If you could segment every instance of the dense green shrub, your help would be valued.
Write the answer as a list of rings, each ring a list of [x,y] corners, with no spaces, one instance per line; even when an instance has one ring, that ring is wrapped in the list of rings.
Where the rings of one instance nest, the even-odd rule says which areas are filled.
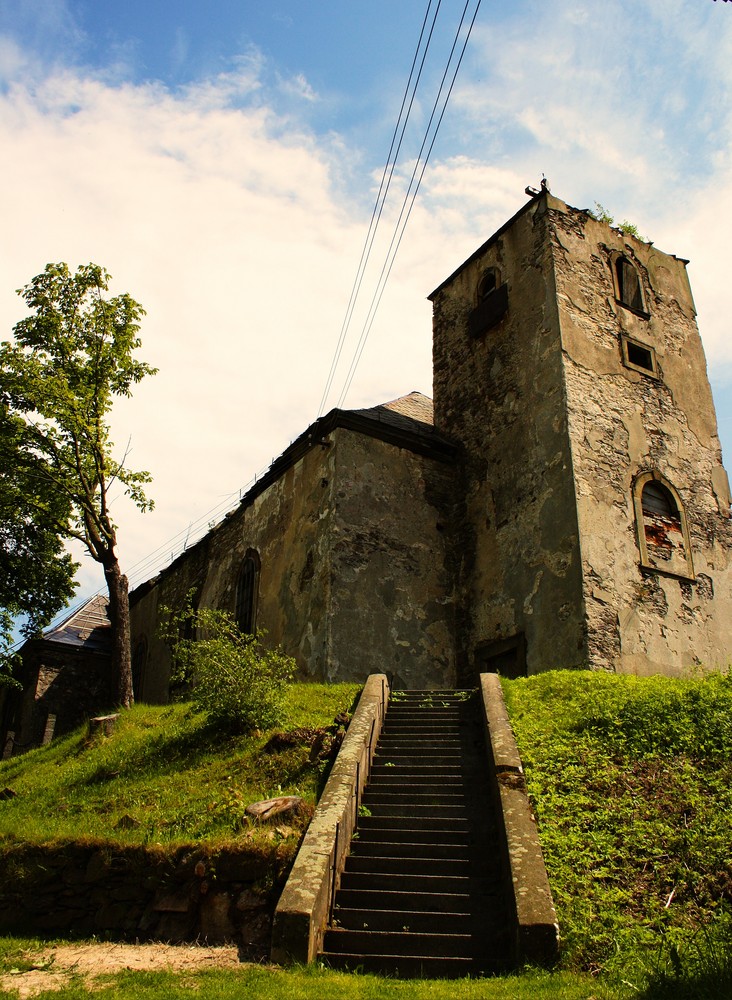
[[[294,660],[278,649],[266,649],[262,644],[263,632],[254,635],[242,633],[229,612],[207,608],[193,610],[189,608],[177,614],[169,614],[165,635],[172,647],[174,665],[173,680],[188,687],[190,699],[197,708],[205,712],[211,721],[230,730],[242,733],[275,725],[281,721],[287,684],[293,679],[296,665]]]

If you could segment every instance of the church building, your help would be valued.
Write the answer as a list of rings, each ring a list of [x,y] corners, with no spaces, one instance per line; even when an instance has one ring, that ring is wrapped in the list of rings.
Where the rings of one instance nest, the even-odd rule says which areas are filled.
[[[418,392],[362,411],[333,410],[304,430],[226,518],[167,568],[130,595],[137,697],[154,702],[167,700],[171,654],[157,634],[162,607],[178,608],[190,593],[196,605],[229,609],[244,630],[266,629],[266,641],[296,658],[301,677],[318,681],[361,680],[374,670],[388,673],[397,687],[446,687],[471,683],[478,670],[516,676],[556,668],[587,668],[647,675],[726,666],[732,645],[732,534],[729,485],[722,463],[714,408],[685,261],[571,207],[542,189],[431,293],[433,308],[434,403]]]
[[[495,671],[514,677],[556,668],[585,668],[645,675],[727,668],[732,647],[732,531],[729,484],[722,463],[713,401],[685,261],[566,204],[543,188],[433,291],[433,401],[418,392],[362,410],[334,410],[313,423],[281,455],[221,523],[130,596],[135,698],[162,704],[170,698],[171,651],[159,635],[163,609],[193,605],[228,609],[244,631],[265,630],[265,642],[293,656],[304,681],[363,681],[371,672],[386,672],[397,689],[472,685],[478,672]],[[104,599],[95,599],[59,626],[23,647],[23,692],[0,692],[0,742],[3,757],[67,731],[85,714],[109,708],[109,630]]]

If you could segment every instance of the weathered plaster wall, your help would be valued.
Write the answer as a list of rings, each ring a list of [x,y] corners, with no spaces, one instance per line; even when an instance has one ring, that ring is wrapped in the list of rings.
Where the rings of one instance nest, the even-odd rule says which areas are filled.
[[[181,607],[189,590],[194,590],[199,605],[235,611],[236,587],[240,566],[249,548],[258,551],[260,560],[256,626],[267,631],[266,644],[281,645],[286,653],[295,657],[303,678],[322,679],[329,659],[329,627],[327,611],[329,580],[329,526],[332,510],[333,468],[332,440],[312,448],[250,504],[243,504],[195,546],[162,573],[150,592],[134,603],[132,610],[133,650],[140,637],[147,637],[149,656],[144,693],[149,701],[164,701],[167,697],[170,659],[169,650],[156,635],[162,606]]]
[[[571,476],[571,464],[551,251],[542,202],[538,200],[512,220],[435,293],[433,355],[436,428],[464,445],[465,505],[460,523],[462,563],[459,623],[472,654],[479,645],[525,633],[527,671],[584,665],[586,661],[578,534]],[[496,267],[508,289],[508,312],[496,326],[473,338],[468,330],[469,317],[476,305],[478,284],[488,267]],[[467,671],[479,666],[471,655]]]
[[[166,701],[170,671],[170,652],[157,634],[162,607],[180,608],[191,590],[201,606],[235,610],[237,577],[247,551],[255,548],[261,559],[256,624],[267,631],[266,644],[279,645],[297,660],[301,678],[321,681],[364,680],[371,672],[395,673],[406,686],[448,686],[455,680],[452,608],[452,577],[445,554],[453,486],[453,467],[366,435],[339,427],[312,447],[254,500],[245,503],[134,598],[132,612],[133,649],[144,639],[149,652],[142,697],[150,701]]]
[[[373,673],[387,673],[396,687],[446,687],[455,682],[455,665],[452,574],[447,553],[450,515],[453,501],[454,466],[345,430],[338,430],[336,444],[336,482],[331,559],[331,663],[326,680],[359,680]]]
[[[581,541],[590,666],[636,673],[678,673],[694,664],[727,665],[732,642],[731,532],[729,518],[729,491],[721,460],[714,408],[684,262],[556,202],[551,217],[573,467]],[[657,470],[675,486],[683,502],[689,523],[695,582],[641,569],[632,496],[633,481],[639,473]],[[612,267],[613,255],[620,253],[634,262],[641,278],[647,317],[635,313],[617,300]],[[654,348],[660,378],[634,370],[623,363],[621,335]]]

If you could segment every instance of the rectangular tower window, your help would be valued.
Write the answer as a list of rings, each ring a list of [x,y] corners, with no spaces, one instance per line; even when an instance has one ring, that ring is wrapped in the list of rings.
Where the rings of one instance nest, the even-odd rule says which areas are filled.
[[[642,372],[655,378],[659,378],[654,349],[650,346],[623,336],[621,340],[623,362],[625,366]]]

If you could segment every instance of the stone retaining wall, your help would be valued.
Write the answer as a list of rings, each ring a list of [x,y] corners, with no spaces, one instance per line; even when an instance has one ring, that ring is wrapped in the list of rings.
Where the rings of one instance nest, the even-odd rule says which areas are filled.
[[[272,914],[294,852],[283,844],[237,850],[208,851],[194,846],[171,849],[75,842],[44,847],[17,844],[0,854],[0,932],[74,935],[143,940],[229,942],[238,943],[243,957],[262,959],[268,954]]]

